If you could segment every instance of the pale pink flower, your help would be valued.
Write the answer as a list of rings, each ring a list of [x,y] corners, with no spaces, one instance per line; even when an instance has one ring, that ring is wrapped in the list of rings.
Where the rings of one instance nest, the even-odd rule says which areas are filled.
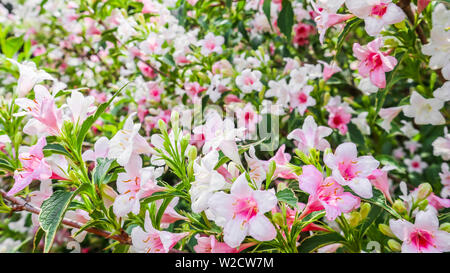
[[[179,198],[180,197],[175,197],[169,204],[166,208],[162,216],[161,221],[161,228],[165,228],[169,227],[170,224],[175,222],[179,220],[185,220],[189,219],[181,215],[175,210],[175,206],[178,204]],[[158,211],[160,207],[163,201],[163,200],[160,199],[155,201],[156,203],[156,208]]]
[[[319,61],[321,60],[317,61],[322,64],[324,66],[323,69],[323,77],[324,81],[325,81],[329,80],[332,76],[333,75],[338,72],[340,72],[343,70],[338,66],[337,62],[333,61],[329,64],[323,61]]]
[[[261,91],[263,86],[261,82],[260,81],[261,76],[261,72],[256,70],[254,71],[247,69],[243,70],[240,75],[236,77],[236,84],[240,90],[245,93],[249,93],[253,91]]]
[[[139,61],[137,65],[140,70],[144,76],[148,77],[149,78],[155,78],[157,75],[153,69],[147,64],[145,62]]]
[[[230,195],[223,192],[217,192],[209,199],[209,206],[216,217],[220,217],[226,220],[224,227],[224,241],[231,247],[237,248],[240,245],[248,234],[259,241],[268,241],[273,240],[276,236],[276,232],[275,228],[264,213],[273,209],[277,203],[277,199],[274,193],[270,191],[253,190],[248,184],[245,174],[241,174],[232,185]]]
[[[350,12],[360,18],[365,19],[365,29],[367,33],[371,36],[376,36],[382,31],[383,27],[398,23],[404,20],[406,16],[400,7],[399,7],[390,0],[346,0],[346,5]]]
[[[128,164],[124,166],[126,173],[118,173],[117,184],[117,189],[120,195],[116,197],[113,206],[114,213],[119,217],[123,217],[131,212],[136,215],[140,213],[140,199],[145,198],[152,195],[153,193],[165,190],[165,188],[157,185],[156,178],[162,174],[163,170],[159,168],[147,167],[142,169],[142,159],[138,156],[128,162]]]
[[[316,100],[310,96],[310,93],[315,89],[311,86],[309,85],[305,85],[307,86],[296,88],[290,92],[290,105],[292,108],[296,108],[300,115],[304,115],[304,114],[308,107],[316,105]]]
[[[287,137],[289,139],[293,139],[295,142],[299,150],[306,154],[309,154],[310,149],[316,149],[320,151],[324,151],[325,149],[330,147],[330,145],[326,139],[323,139],[328,136],[332,133],[332,129],[324,126],[317,126],[312,116],[307,116],[303,124],[302,129],[296,129],[291,132]]]
[[[401,106],[397,107],[383,108],[379,110],[379,116],[383,119],[382,123],[380,125],[382,128],[388,132],[390,131],[391,127],[391,123],[394,118],[402,111],[403,107]]]
[[[188,232],[182,233],[173,233],[166,231],[161,231],[154,228],[149,215],[148,211],[146,211],[144,226],[144,230],[140,226],[134,228],[131,232],[132,245],[137,252],[152,253],[168,253],[177,243],[177,242],[185,237],[189,234]]]
[[[45,87],[41,85],[37,85],[34,89],[35,93],[35,99],[31,100],[26,98],[19,98],[14,101],[19,107],[26,111],[17,113],[14,115],[19,116],[28,115],[32,117],[25,126],[24,131],[26,133],[33,134],[44,133],[48,133],[52,135],[61,135],[62,117],[62,113],[61,109],[58,109],[53,98]]]
[[[95,98],[91,96],[84,97],[83,94],[76,90],[72,92],[71,97],[67,98],[67,104],[71,112],[72,116],[72,121],[77,124],[82,124],[86,118],[94,113],[97,108],[94,104]]]
[[[35,145],[30,147],[28,151],[19,154],[19,159],[22,165],[22,170],[15,170],[14,177],[15,181],[13,187],[8,191],[7,195],[11,196],[19,192],[29,185],[33,180],[40,180],[47,179],[51,178],[52,174],[52,170],[50,166],[44,157],[43,149],[47,144],[45,137],[41,137]]]
[[[420,156],[419,155],[415,155],[412,159],[408,159],[408,158],[404,160],[405,165],[408,167],[408,172],[416,172],[421,174],[426,167],[428,167],[428,165],[426,162],[422,161]]]
[[[241,245],[236,248],[233,248],[227,245],[226,243],[217,241],[213,234],[208,237],[206,236],[200,236],[198,233],[196,236],[197,241],[197,245],[193,247],[196,253],[238,253],[256,244],[255,242],[251,243],[246,243]]]
[[[108,138],[104,137],[101,137],[95,142],[93,150],[86,150],[82,155],[82,159],[85,161],[92,161],[97,162],[95,161],[99,158],[106,158],[108,154],[109,148],[109,142]]]
[[[308,202],[300,217],[301,218],[312,212],[325,209],[326,213],[326,218],[331,221],[335,220],[340,215],[343,213],[347,213],[359,207],[360,203],[360,198],[354,196],[350,193],[344,191],[343,187],[338,184],[333,177],[329,177],[323,180],[323,174],[312,165],[307,165],[302,167],[303,172],[298,178],[300,189],[308,193],[309,197]]]
[[[186,93],[191,99],[194,102],[198,100],[200,92],[201,93],[208,89],[207,88],[200,86],[201,85],[197,82],[187,82],[184,84],[184,88],[186,92]]]
[[[393,150],[393,154],[395,158],[400,159],[404,158],[405,157],[405,153],[402,147],[400,147],[398,148]]]
[[[392,56],[388,56],[388,53],[379,51],[383,44],[382,38],[378,38],[370,42],[366,47],[362,47],[359,43],[353,43],[353,52],[355,56],[360,62],[358,69],[360,75],[365,78],[369,77],[372,83],[379,88],[386,88],[386,80],[385,73],[393,70],[397,63],[396,58]]]
[[[276,165],[276,167],[275,171],[273,175],[273,179],[279,178],[288,179],[296,179],[297,175],[293,173],[291,168],[287,165],[291,159],[291,155],[289,153],[285,153],[285,149],[286,147],[284,143],[278,150],[274,156],[266,162],[266,168],[268,171],[268,166],[271,161],[275,161]]]
[[[372,186],[368,178],[380,163],[371,156],[357,156],[357,149],[355,143],[348,142],[339,145],[336,149],[334,154],[326,154],[324,157],[324,162],[332,171],[332,176],[340,185],[348,185],[355,193],[364,198],[371,198],[373,195],[372,190]]]
[[[446,163],[442,163],[441,167],[441,171],[439,174],[443,187],[441,191],[441,196],[444,198],[448,198],[450,195],[450,169],[448,164]]]
[[[223,50],[222,46],[224,42],[224,37],[220,36],[216,36],[212,33],[208,33],[203,39],[199,41],[199,45],[201,46],[201,54],[204,56],[208,56],[214,52],[218,54],[221,54]]]
[[[423,97],[417,92],[413,90],[410,100],[411,105],[406,105],[403,109],[403,113],[408,117],[414,118],[414,122],[419,125],[431,124],[432,125],[440,125],[445,124],[445,119],[439,110],[444,107],[444,101],[436,98],[427,99]]]
[[[439,137],[434,140],[432,144],[433,148],[433,155],[436,156],[440,156],[445,160],[450,160],[450,135],[447,128],[448,127],[444,127],[444,135]]]
[[[247,103],[244,108],[237,108],[236,110],[237,122],[239,128],[245,128],[246,130],[246,134],[252,134],[256,132],[257,126],[257,125],[262,119],[261,115],[260,115],[255,111],[254,107],[251,103]]]
[[[344,22],[354,17],[354,15],[350,14],[337,14],[337,9],[341,6],[343,1],[336,1],[337,5],[333,7],[327,8],[323,8],[319,0],[319,5],[318,5],[311,1],[313,7],[316,14],[314,18],[318,31],[320,35],[319,40],[321,44],[323,44],[326,32],[329,28],[333,26]]]
[[[414,225],[411,223],[403,219],[395,220],[391,219],[389,222],[390,228],[396,237],[402,241],[403,241],[402,248],[403,253],[437,253],[450,251],[450,233],[439,230],[439,222],[435,213],[431,210],[419,211],[416,216]]]
[[[53,193],[52,183],[51,179],[42,179],[40,183],[40,189],[32,192],[29,195],[31,204],[37,207],[41,207],[42,204],[44,200],[50,197]],[[33,226],[38,227],[39,227],[39,223],[38,216],[37,214],[32,214],[32,220]]]
[[[379,169],[374,170],[368,177],[369,181],[378,189],[384,194],[386,198],[391,204],[393,203],[392,198],[391,198],[389,189],[390,187],[388,176],[388,171],[392,169],[391,167],[387,166],[385,168]]]

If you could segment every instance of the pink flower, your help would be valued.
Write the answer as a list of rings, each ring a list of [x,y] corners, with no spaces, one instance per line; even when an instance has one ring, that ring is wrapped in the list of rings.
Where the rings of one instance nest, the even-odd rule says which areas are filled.
[[[137,65],[140,70],[141,71],[143,75],[149,78],[155,78],[157,75],[151,67],[147,64],[141,61],[139,61]]]
[[[245,93],[250,93],[253,91],[258,91],[258,92],[262,90],[263,86],[260,80],[262,74],[261,72],[257,70],[253,71],[249,69],[244,69],[239,76],[237,76],[235,80],[236,84],[240,90]]]
[[[119,217],[123,217],[131,212],[136,215],[139,214],[140,208],[140,199],[150,196],[155,192],[163,191],[165,188],[161,187],[156,184],[156,178],[162,174],[162,169],[156,169],[152,167],[142,168],[142,160],[138,155],[137,157],[133,157],[125,167],[125,173],[119,173],[117,180],[117,189],[120,194],[115,200],[113,206],[114,213]]]
[[[16,65],[19,69],[20,76],[19,77],[17,87],[17,92],[20,97],[25,97],[34,86],[36,84],[45,80],[50,80],[54,81],[55,80],[51,75],[46,72],[42,70],[37,70],[35,62],[29,62],[19,63],[13,59],[7,59],[12,63]]]
[[[34,206],[41,207],[43,201],[51,196],[53,192],[52,185],[52,181],[49,179],[42,179],[40,183],[40,189],[32,192],[29,194],[30,198],[30,203],[34,205]],[[32,216],[32,220],[33,226],[38,227],[40,226],[38,218],[38,215],[34,214]]]
[[[289,139],[294,139],[299,150],[306,154],[309,154],[309,150],[314,148],[320,151],[323,151],[331,146],[324,138],[330,135],[333,131],[329,128],[324,126],[317,126],[312,116],[307,116],[303,124],[302,129],[296,129],[291,132],[287,137]]]
[[[86,150],[82,155],[82,159],[85,161],[92,161],[97,162],[95,161],[99,158],[106,158],[108,154],[109,148],[109,140],[105,137],[101,137],[95,142],[93,150]]]
[[[7,194],[11,196],[19,192],[29,185],[33,180],[38,180],[49,179],[52,175],[52,170],[50,166],[47,162],[44,157],[43,151],[43,147],[47,144],[45,137],[41,137],[35,145],[30,147],[29,151],[20,154],[19,159],[22,164],[22,168],[20,171],[16,171],[14,175],[15,182],[13,186]]]
[[[405,19],[405,15],[401,8],[395,4],[390,0],[346,0],[346,5],[349,10],[356,16],[365,20],[365,29],[367,33],[371,36],[377,36],[385,26],[398,23]]]
[[[147,86],[149,94],[149,99],[154,101],[156,102],[160,102],[161,98],[161,95],[163,92],[164,91],[156,81],[152,81],[147,83]]]
[[[368,178],[380,163],[371,156],[357,156],[357,149],[355,143],[348,142],[339,145],[336,149],[334,154],[326,154],[324,157],[324,162],[332,171],[332,176],[340,185],[348,185],[355,193],[364,198],[372,198],[372,186]]]
[[[25,125],[24,132],[29,134],[46,133],[53,135],[61,135],[62,117],[62,113],[61,109],[58,109],[53,98],[45,87],[41,85],[37,85],[34,89],[35,93],[35,99],[31,100],[26,98],[19,98],[15,100],[15,104],[26,111],[15,114],[17,116],[29,115],[33,118]]]
[[[408,159],[408,158],[404,160],[405,165],[408,167],[408,172],[413,172],[422,173],[425,168],[429,166],[428,165],[427,163],[422,161],[420,156],[419,155],[415,155],[412,159]]]
[[[347,213],[359,207],[360,203],[360,199],[354,196],[350,193],[344,191],[343,187],[339,185],[333,177],[329,177],[323,180],[323,174],[310,164],[302,167],[303,173],[298,178],[300,189],[310,194],[306,207],[303,211],[301,218],[314,211],[325,209],[327,219],[332,221],[343,213]]]
[[[439,222],[437,217],[431,209],[427,211],[419,211],[416,216],[415,223],[413,224],[403,219],[395,220],[391,219],[389,222],[390,228],[396,237],[402,241],[403,241],[402,248],[402,253],[437,253],[450,251],[450,233],[439,230]]]
[[[229,246],[225,243],[217,241],[215,237],[212,235],[208,236],[210,237],[202,236],[198,236],[197,234],[196,238],[198,243],[194,248],[195,252],[198,253],[238,253],[256,244],[256,242],[243,244],[236,248],[233,248]]]
[[[216,36],[212,33],[208,33],[204,38],[204,39],[199,41],[199,45],[201,46],[201,54],[204,56],[208,56],[214,52],[221,54],[223,50],[222,51],[222,46],[224,42],[224,37],[220,36]]]
[[[336,6],[332,7],[322,7],[311,1],[311,5],[313,6],[314,11],[314,20],[318,29],[320,35],[319,40],[321,44],[323,44],[326,32],[329,28],[333,26],[344,22],[354,17],[354,15],[350,14],[336,14],[337,11],[342,4],[343,1],[338,1]],[[330,3],[336,1],[329,1]]]
[[[342,70],[335,61],[333,61],[329,64],[323,61],[319,61],[321,60],[317,61],[322,64],[324,66],[323,71],[323,77],[324,81],[326,81],[330,79],[335,73],[342,71]]]
[[[328,124],[330,127],[334,129],[338,129],[339,131],[342,135],[346,134],[348,129],[347,125],[351,120],[351,115],[347,110],[346,108],[340,106],[336,107],[330,107],[328,106],[326,107],[330,114],[328,120]]]
[[[172,223],[173,223],[179,220],[187,220],[187,218],[181,215],[174,209],[177,204],[179,200],[178,196],[171,201],[165,210],[161,219],[161,227],[166,228]],[[158,210],[162,203],[162,199],[155,201],[157,210]]]
[[[397,60],[392,56],[388,56],[388,53],[382,52],[378,49],[383,46],[383,41],[380,37],[370,42],[366,47],[362,47],[359,43],[354,43],[353,47],[353,51],[355,56],[360,62],[358,69],[360,75],[365,78],[370,77],[371,82],[379,88],[385,88],[386,84],[385,72],[392,71],[397,64]]]
[[[289,162],[291,158],[291,156],[289,153],[285,153],[285,144],[283,144],[278,150],[276,154],[270,159],[269,159],[265,165],[266,165],[266,169],[268,169],[268,165],[272,160],[275,161],[276,165],[276,169],[273,175],[273,179],[279,178],[290,179],[296,179],[297,177],[292,171],[292,170],[288,165]]]
[[[316,105],[316,100],[310,96],[310,93],[315,89],[311,86],[307,85],[299,88],[295,88],[290,94],[290,105],[291,107],[296,108],[300,115],[304,115],[305,112],[309,106],[313,106]]]
[[[391,123],[394,118],[401,112],[403,108],[402,106],[397,106],[399,107],[382,108],[379,112],[379,116],[383,119],[383,122],[379,125],[387,132],[389,132],[391,128]]]
[[[277,199],[274,193],[270,191],[253,190],[248,184],[245,174],[241,174],[232,185],[230,195],[223,192],[217,192],[209,199],[209,207],[217,218],[225,218],[224,233],[224,240],[229,246],[234,248],[238,247],[248,234],[257,240],[262,241],[268,241],[273,240],[276,236],[276,229],[269,220],[263,214],[273,209],[277,203]]]
[[[201,93],[208,89],[207,88],[200,86],[201,85],[197,82],[187,82],[184,84],[184,88],[186,92],[186,93],[191,99],[194,102],[198,100],[200,92]]]
[[[176,245],[178,241],[185,237],[189,234],[188,232],[182,233],[173,233],[166,231],[161,231],[154,228],[150,219],[148,211],[146,211],[145,219],[144,228],[138,227],[133,228],[131,234],[132,244],[137,252],[154,253],[168,253],[170,249]]]
[[[246,134],[251,134],[255,133],[257,128],[257,124],[262,120],[262,118],[255,110],[252,104],[251,103],[247,103],[244,108],[238,108],[237,107],[236,112],[238,127],[241,128],[245,128],[246,130]]]
[[[431,1],[432,0],[418,0],[417,3],[417,13],[419,14],[428,6]]]
[[[298,45],[299,46],[307,45],[309,42],[309,36],[315,32],[315,28],[311,25],[303,23],[302,24],[301,22],[294,26],[294,32],[293,43]]]
[[[392,199],[390,195],[389,189],[388,170],[391,168],[387,167],[389,168],[384,167],[383,169],[377,169],[372,172],[373,173],[368,176],[368,178],[372,184],[384,194],[387,199],[391,204],[393,203]]]

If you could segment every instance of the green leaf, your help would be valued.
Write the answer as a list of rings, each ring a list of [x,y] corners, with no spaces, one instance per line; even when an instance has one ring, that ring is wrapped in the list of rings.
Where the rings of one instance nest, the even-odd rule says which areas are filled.
[[[95,185],[100,185],[104,183],[105,179],[107,176],[109,169],[111,165],[114,161],[114,159],[102,158],[98,158],[97,160],[97,164],[93,172],[93,180]]]
[[[348,34],[356,28],[363,20],[359,18],[355,17],[354,17],[347,22],[344,28],[338,37],[338,43],[337,41],[336,51],[339,52]]]
[[[9,161],[2,159],[0,159],[0,169],[3,169],[9,171],[14,172],[15,170],[14,166],[11,165]]]
[[[89,130],[92,126],[94,123],[107,108],[112,102],[128,84],[128,83],[123,86],[113,95],[109,101],[100,105],[94,115],[89,116],[83,123],[77,138],[78,150],[78,151],[81,155],[82,145],[82,144]]]
[[[352,123],[348,123],[350,124],[347,124],[348,128],[348,134],[349,132],[350,139],[353,143],[357,144],[359,148],[365,148],[365,143],[364,136],[356,125]]]
[[[282,3],[282,9],[279,14],[277,21],[277,25],[280,29],[281,32],[286,36],[289,41],[291,38],[292,29],[294,21],[294,16],[292,6],[290,1],[288,0],[283,0]]]
[[[276,198],[277,196],[278,201],[284,202],[289,205],[295,208],[297,208],[298,199],[297,198],[294,193],[291,189],[284,189],[276,193]]]
[[[315,235],[308,237],[301,242],[299,247],[297,248],[299,253],[309,253],[314,251],[324,246],[336,243],[345,243],[345,239],[338,233],[337,232],[334,232],[330,233],[323,233]]]
[[[383,210],[381,206],[372,206],[369,213],[365,219],[359,229],[360,230],[360,234],[359,236],[362,240],[362,238],[369,229],[372,224],[382,215],[382,212]]]
[[[39,228],[36,232],[33,240],[33,248],[32,252],[34,253],[36,250],[42,238],[45,233],[43,229],[40,226]]]
[[[39,222],[41,227],[45,232],[45,240],[44,253],[48,253],[53,243],[56,233],[56,232],[62,221],[65,213],[71,201],[78,191],[71,192],[63,191],[55,191],[50,198],[46,199],[43,203],[41,207],[41,211],[39,215]]]
[[[18,52],[20,48],[21,48],[23,44],[23,40],[22,37],[10,37],[4,42],[6,43],[2,44],[2,50],[4,55],[8,58],[12,58],[16,52]]]
[[[264,0],[263,5],[263,11],[266,16],[271,27],[273,29],[271,21],[271,0]]]
[[[387,205],[385,196],[384,195],[381,191],[376,188],[371,189],[373,193],[373,197],[369,199],[363,198],[360,199],[364,201],[373,204],[382,208],[398,219],[402,218],[393,208]],[[356,196],[359,196],[351,190],[348,186],[344,186],[345,190],[349,192],[350,192]]]
[[[375,159],[379,161],[382,165],[388,165],[393,166],[397,169],[394,170],[396,171],[403,174],[407,172],[406,171],[405,167],[398,162],[398,161],[393,157],[389,155],[384,154],[376,156],[375,155]]]
[[[58,144],[46,144],[48,145],[44,146],[43,150],[53,152],[51,153],[60,154],[66,156],[69,158],[73,158],[72,157],[70,154],[62,145]]]

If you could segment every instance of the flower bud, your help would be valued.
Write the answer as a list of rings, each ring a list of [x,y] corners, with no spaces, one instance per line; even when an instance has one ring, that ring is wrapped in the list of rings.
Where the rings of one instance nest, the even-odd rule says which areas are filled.
[[[427,198],[432,192],[432,188],[430,184],[428,183],[423,183],[419,185],[418,193],[417,196],[418,200],[423,200]]]
[[[450,223],[444,223],[440,225],[439,229],[450,233]]]
[[[276,169],[276,162],[273,160],[272,160],[269,162],[268,171],[266,175],[266,176],[268,179],[272,179],[274,173]]]
[[[240,172],[238,167],[237,166],[234,162],[230,162],[228,165],[228,169],[227,167],[229,173],[234,177],[238,177]]]
[[[348,220],[351,227],[356,227],[360,222],[362,218],[360,213],[356,211],[354,211],[350,213],[350,215],[349,220]]]
[[[420,210],[425,210],[428,205],[428,200],[426,199],[421,201],[418,203],[418,206]]]
[[[394,238],[396,237],[392,232],[389,226],[385,224],[379,224],[378,227],[381,232],[382,233],[387,236],[390,237]]]
[[[194,161],[197,157],[197,148],[195,146],[191,146],[188,151],[188,155],[187,153],[188,159],[190,161]]]
[[[393,208],[397,213],[402,214],[406,212],[407,210],[405,206],[403,201],[399,200],[396,200],[393,205]]]
[[[158,122],[158,128],[162,131],[167,131],[167,126],[165,122],[161,119],[159,119]]]
[[[278,212],[278,213],[273,214],[273,217],[272,218],[274,222],[280,226],[284,226],[284,220],[282,214]]]
[[[115,199],[118,195],[116,191],[111,187],[106,184],[102,184],[101,187],[101,193],[102,199],[107,209],[113,205]]]
[[[389,239],[391,240],[388,240],[388,245],[391,250],[395,252],[399,252],[401,251],[401,247],[400,243],[393,239]]]
[[[371,209],[371,205],[368,203],[363,203],[360,208],[361,220],[364,220],[367,216],[369,213]]]

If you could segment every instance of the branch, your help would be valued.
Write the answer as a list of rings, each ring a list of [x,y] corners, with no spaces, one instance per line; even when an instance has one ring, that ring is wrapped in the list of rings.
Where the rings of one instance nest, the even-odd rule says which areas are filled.
[[[13,211],[23,211],[23,210],[40,215],[41,209],[27,202],[26,200],[12,196],[8,196],[6,192],[0,189],[0,193],[4,199],[12,203],[13,205],[12,207]],[[92,227],[84,230],[87,232],[101,236],[106,238],[113,239],[118,241],[122,244],[131,244],[131,239],[127,233],[123,232],[118,235],[113,235],[109,232],[101,230]],[[70,219],[64,218],[62,221],[63,224],[74,228],[80,229],[84,225],[76,221]]]
[[[404,12],[413,26],[415,25],[415,16],[410,6],[411,0],[400,0],[397,4]],[[427,44],[427,38],[424,33],[420,25],[417,25],[415,29],[422,44]]]

